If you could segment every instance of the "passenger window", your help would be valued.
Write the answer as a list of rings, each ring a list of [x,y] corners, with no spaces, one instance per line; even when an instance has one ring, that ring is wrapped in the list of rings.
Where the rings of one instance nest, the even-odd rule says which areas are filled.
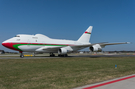
[[[31,37],[34,39],[38,39],[38,37]]]

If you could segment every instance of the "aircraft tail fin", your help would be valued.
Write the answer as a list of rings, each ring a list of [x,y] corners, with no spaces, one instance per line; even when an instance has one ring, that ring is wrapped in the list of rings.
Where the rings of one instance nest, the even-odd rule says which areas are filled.
[[[82,35],[77,41],[80,42],[89,43],[90,39],[93,26],[89,26],[89,27]]]

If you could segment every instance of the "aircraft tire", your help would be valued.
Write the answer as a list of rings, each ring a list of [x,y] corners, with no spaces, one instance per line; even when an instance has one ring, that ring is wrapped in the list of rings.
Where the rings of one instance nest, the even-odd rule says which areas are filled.
[[[65,54],[63,55],[59,54],[58,57],[67,57],[69,55]]]
[[[55,57],[55,54],[51,53],[50,52],[50,57]]]
[[[19,56],[22,58],[24,58],[24,55],[22,54]]]
[[[65,54],[64,53],[64,57],[67,57],[69,55]]]

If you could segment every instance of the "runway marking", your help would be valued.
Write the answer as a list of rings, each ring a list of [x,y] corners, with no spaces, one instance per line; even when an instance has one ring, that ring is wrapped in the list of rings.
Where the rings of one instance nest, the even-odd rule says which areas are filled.
[[[91,89],[95,88],[106,85],[117,82],[121,81],[135,77],[135,75],[132,75],[130,76],[118,79],[111,81],[103,83],[96,85],[95,85],[85,88],[82,89]]]

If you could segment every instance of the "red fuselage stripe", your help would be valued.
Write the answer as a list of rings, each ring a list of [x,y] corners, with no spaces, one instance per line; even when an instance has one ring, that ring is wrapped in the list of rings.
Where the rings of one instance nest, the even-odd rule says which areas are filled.
[[[27,44],[26,45],[28,44],[33,45],[55,45],[53,46],[57,45],[68,46],[75,46],[72,44],[54,44],[42,43],[15,43],[9,42],[11,43],[2,43],[2,45],[8,48],[14,50],[19,51],[21,51],[13,47],[13,45],[21,44],[19,45],[23,44]]]

